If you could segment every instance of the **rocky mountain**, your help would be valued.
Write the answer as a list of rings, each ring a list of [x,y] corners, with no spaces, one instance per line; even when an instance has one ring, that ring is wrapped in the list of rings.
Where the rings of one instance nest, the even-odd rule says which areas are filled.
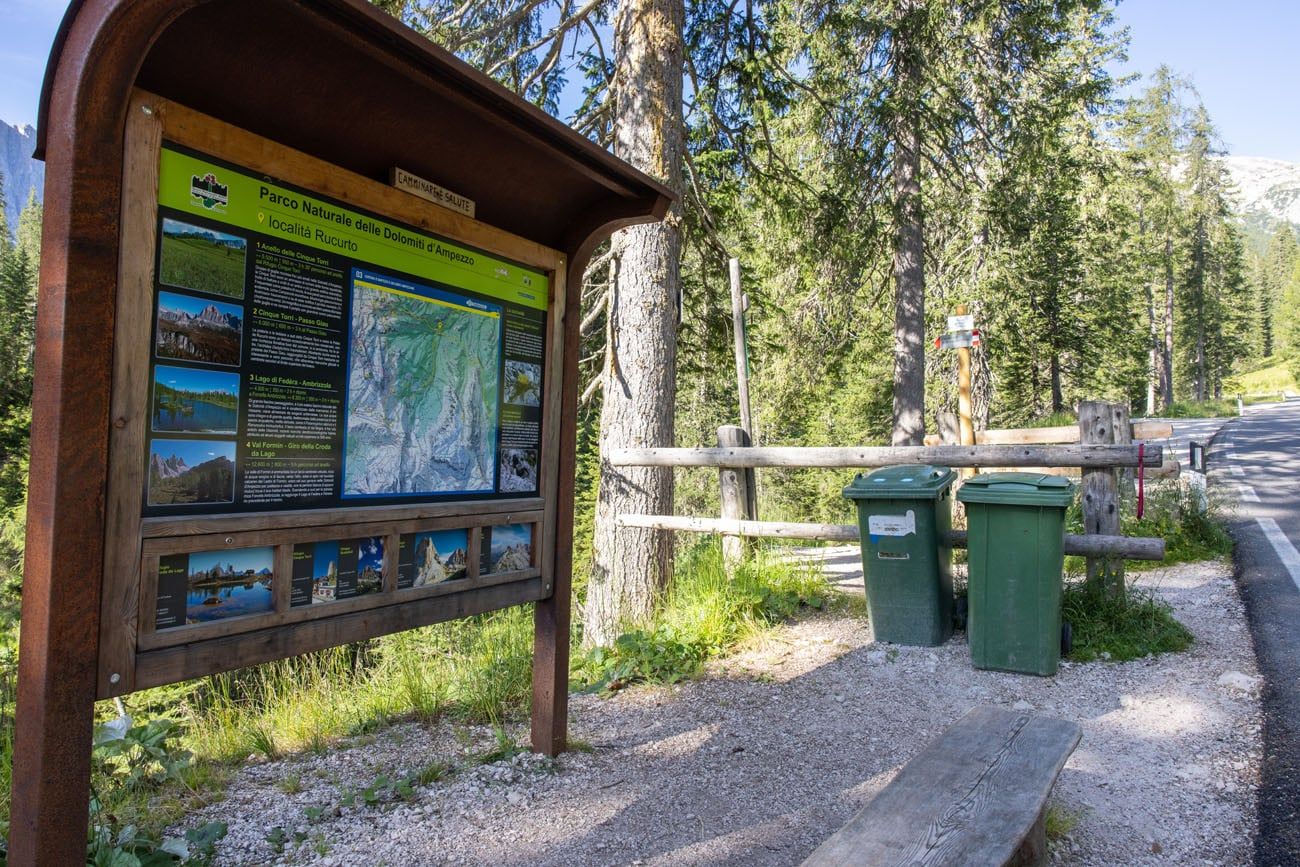
[[[1238,156],[1224,157],[1224,163],[1238,191],[1237,213],[1246,225],[1249,234],[1272,234],[1278,223],[1286,221],[1300,228],[1300,164],[1265,158]]]
[[[28,125],[13,127],[0,120],[0,172],[2,176],[5,201],[5,215],[11,233],[16,230],[19,213],[27,202],[30,191],[35,189],[38,201],[43,198],[44,163],[33,159],[32,155],[35,145],[35,129]]]
[[[229,329],[237,331],[242,327],[241,317],[237,315],[223,312],[216,305],[208,305],[197,315],[193,316],[183,311],[164,307],[160,307],[159,317],[163,320],[181,327],[208,327],[222,329]]]
[[[174,455],[164,459],[156,453],[151,458],[151,474],[161,479],[180,477],[190,469],[182,458]]]
[[[203,309],[197,318],[200,322],[214,327],[234,329],[238,330],[241,326],[241,320],[239,316],[222,312],[216,305],[209,305]]]
[[[492,567],[492,572],[497,573],[530,569],[531,559],[528,546],[524,544],[517,544],[509,547],[497,558]]]
[[[431,539],[426,537],[420,540],[414,554],[416,570],[413,586],[419,587],[465,577],[466,553],[463,548],[456,548],[445,558],[437,551]]]

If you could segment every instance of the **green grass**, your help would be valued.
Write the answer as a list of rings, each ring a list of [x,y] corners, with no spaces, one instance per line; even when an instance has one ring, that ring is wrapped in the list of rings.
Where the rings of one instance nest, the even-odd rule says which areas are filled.
[[[1225,391],[1232,394],[1241,394],[1245,396],[1266,396],[1272,398],[1284,392],[1300,393],[1300,385],[1297,384],[1294,367],[1294,363],[1282,358],[1274,357],[1265,360],[1261,367],[1229,378],[1224,385]]]
[[[1162,561],[1126,560],[1126,569],[1140,571],[1187,562],[1196,562],[1226,556],[1233,551],[1233,542],[1223,523],[1229,503],[1212,489],[1203,509],[1198,504],[1195,493],[1185,480],[1166,480],[1146,485],[1144,517],[1137,519],[1135,503],[1127,497],[1121,506],[1121,535],[1132,537],[1162,538],[1166,543],[1166,554]],[[1082,512],[1077,499],[1067,513],[1067,533],[1082,533]],[[1082,572],[1086,559],[1077,556],[1067,556],[1065,565],[1068,572]]]
[[[1129,561],[1130,568],[1141,569],[1211,559],[1231,554],[1233,542],[1223,523],[1226,501],[1211,489],[1204,509],[1197,502],[1197,495],[1185,480],[1171,480],[1147,487],[1144,516],[1140,519],[1129,509],[1121,522],[1121,533],[1126,536],[1163,538],[1166,542],[1166,554],[1163,561],[1156,563],[1149,561]]]
[[[195,237],[180,238],[164,234],[161,242],[160,281],[169,286],[192,289],[235,298],[244,298],[245,251],[233,249]]]
[[[148,830],[183,822],[189,813],[221,797],[230,778],[248,756],[278,757],[366,742],[380,728],[395,721],[444,719],[493,725],[498,733],[496,746],[479,758],[494,762],[521,749],[506,736],[505,723],[525,717],[530,699],[533,627],[531,605],[486,614],[216,676],[127,695],[124,707],[137,720],[166,719],[176,749],[193,753],[193,759],[175,763],[174,772],[124,787],[102,773],[96,777],[102,812],[120,827],[133,824]],[[762,550],[740,567],[734,581],[725,577],[719,544],[712,540],[686,551],[678,560],[673,587],[653,622],[625,636],[614,649],[600,653],[574,653],[573,681],[588,688],[620,687],[636,681],[671,682],[698,675],[703,664],[804,609],[823,606],[831,593],[816,570],[789,564]],[[0,656],[0,759],[3,798],[7,799],[12,727],[12,667]],[[437,762],[415,772],[413,780],[425,785],[452,773],[452,767]],[[300,775],[291,771],[277,785],[291,794],[304,786]],[[97,709],[101,721],[116,717],[114,705],[102,702]],[[0,805],[0,820],[8,816],[8,801]]]
[[[1130,589],[1125,597],[1111,597],[1080,582],[1069,582],[1065,588],[1062,607],[1063,619],[1071,623],[1073,631],[1073,649],[1068,658],[1081,663],[1101,659],[1122,661],[1140,658],[1148,655],[1187,650],[1193,639],[1191,633],[1173,617],[1170,607],[1144,591]]]
[[[1159,416],[1169,418],[1208,418],[1235,417],[1237,413],[1236,401],[1232,400],[1176,401],[1166,409],[1160,411]]]
[[[1027,428],[1040,428],[1066,426],[1076,425],[1078,421],[1076,414],[1069,411],[1061,411],[1033,418],[1018,427]]]
[[[706,662],[807,607],[820,608],[826,604],[830,592],[818,570],[781,560],[774,552],[761,551],[739,566],[733,579],[724,571],[720,543],[709,539],[680,556],[672,586],[652,624],[626,632],[609,648],[596,648],[574,659],[573,686],[585,690],[617,689],[635,682],[671,683],[695,676]]]
[[[1054,803],[1048,806],[1045,818],[1045,833],[1049,843],[1055,843],[1071,833],[1077,828],[1084,815],[1082,811],[1070,811]]]

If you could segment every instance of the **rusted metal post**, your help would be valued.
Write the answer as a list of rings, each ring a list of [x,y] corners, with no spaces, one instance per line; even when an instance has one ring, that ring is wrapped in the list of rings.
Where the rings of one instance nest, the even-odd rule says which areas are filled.
[[[719,471],[721,518],[733,520],[750,520],[754,517],[749,512],[748,485],[745,470],[740,468],[722,467]],[[733,574],[736,567],[744,558],[747,544],[743,536],[724,533],[722,541],[724,565],[729,576]],[[717,434],[718,446],[722,448],[749,447],[751,443],[749,435],[743,428],[731,424],[719,427]]]

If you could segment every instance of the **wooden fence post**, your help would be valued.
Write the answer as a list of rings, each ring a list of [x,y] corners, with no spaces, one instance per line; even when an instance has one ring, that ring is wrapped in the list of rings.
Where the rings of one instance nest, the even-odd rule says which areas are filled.
[[[1112,419],[1113,443],[1121,445],[1132,445],[1134,438],[1129,406],[1125,403],[1111,403]],[[1128,468],[1119,468],[1115,469],[1121,504],[1135,497],[1135,472]]]
[[[1088,468],[1082,472],[1082,503],[1085,534],[1118,535],[1120,520],[1118,486],[1115,471],[1109,468]],[[1111,444],[1115,443],[1114,412],[1111,404],[1098,401],[1081,401],[1079,409],[1080,442],[1084,445]],[[1103,589],[1109,596],[1122,594],[1125,588],[1122,558],[1090,557],[1087,561],[1087,582],[1090,587]]]
[[[747,474],[744,468],[721,467],[719,471],[721,514],[722,519],[752,520]],[[733,574],[735,568],[745,557],[746,539],[741,535],[725,534],[722,539],[724,565],[729,576]],[[752,444],[748,432],[741,426],[725,425],[718,428],[717,441],[719,448],[748,447]]]

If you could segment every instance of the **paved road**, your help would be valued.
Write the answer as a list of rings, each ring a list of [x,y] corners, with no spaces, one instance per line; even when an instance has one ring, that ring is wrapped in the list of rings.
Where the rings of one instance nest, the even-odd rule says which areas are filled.
[[[1210,454],[1211,484],[1235,496],[1239,507],[1231,528],[1237,543],[1237,579],[1246,603],[1261,672],[1264,676],[1265,752],[1259,807],[1260,829],[1255,852],[1256,865],[1300,865],[1300,552],[1300,401],[1254,409],[1223,427]]]
[[[1189,442],[1194,441],[1204,444],[1208,444],[1214,436],[1230,419],[1219,418],[1203,419],[1185,419],[1151,418],[1142,421],[1167,422],[1174,427],[1172,438],[1147,440],[1149,444],[1163,446],[1166,461],[1171,458],[1178,460],[1184,469],[1188,466]]]

